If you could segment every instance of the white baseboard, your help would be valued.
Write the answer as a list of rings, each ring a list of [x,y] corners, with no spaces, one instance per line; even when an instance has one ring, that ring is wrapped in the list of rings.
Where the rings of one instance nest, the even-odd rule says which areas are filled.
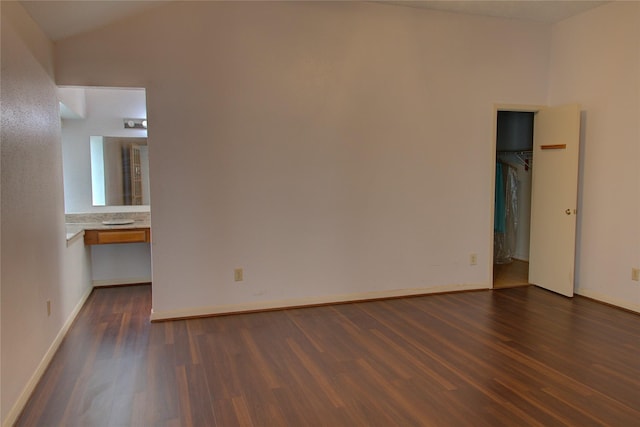
[[[588,290],[582,289],[577,289],[575,293],[582,296],[605,303],[626,309],[640,314],[640,304],[635,304],[632,302],[621,300],[596,292]]]
[[[92,288],[88,288],[82,296],[72,311],[62,327],[41,360],[33,374],[23,389],[15,403],[7,415],[2,425],[4,427],[10,427],[15,423],[28,401],[35,388],[51,361],[76,317],[91,293]]]
[[[301,298],[272,301],[265,301],[237,304],[190,308],[174,310],[158,311],[152,310],[150,321],[156,321],[227,314],[256,311],[280,309],[328,304],[360,301],[438,293],[471,290],[491,289],[489,284],[460,284],[458,285],[449,285],[425,288],[401,289],[331,296]]]
[[[116,279],[96,280],[92,280],[92,285],[95,287],[113,286],[122,285],[136,284],[143,283],[152,283],[152,277],[134,277],[132,278],[120,278]]]

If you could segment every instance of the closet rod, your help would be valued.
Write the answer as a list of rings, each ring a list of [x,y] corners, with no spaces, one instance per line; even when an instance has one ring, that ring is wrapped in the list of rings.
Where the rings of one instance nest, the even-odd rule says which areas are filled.
[[[501,155],[509,154],[513,155],[516,159],[518,164],[522,165],[527,172],[531,166],[531,163],[533,155],[533,151],[497,151],[497,157],[500,159]],[[502,161],[504,163],[509,164],[509,163]]]

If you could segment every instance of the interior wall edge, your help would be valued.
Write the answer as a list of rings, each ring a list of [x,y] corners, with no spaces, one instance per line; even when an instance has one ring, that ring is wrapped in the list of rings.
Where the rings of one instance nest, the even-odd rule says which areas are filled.
[[[609,296],[596,291],[585,289],[576,288],[574,291],[575,294],[594,300],[610,305],[614,306],[640,314],[640,303],[634,303]]]
[[[117,278],[111,279],[96,279],[92,280],[92,286],[97,287],[122,286],[137,284],[151,283],[153,279],[149,276],[144,277]]]
[[[150,321],[174,320],[188,318],[230,314],[238,314],[248,312],[262,311],[308,307],[320,305],[360,302],[382,299],[417,296],[423,295],[467,291],[486,290],[491,289],[491,284],[459,284],[447,285],[425,288],[401,289],[341,295],[279,300],[252,303],[190,308],[176,310],[156,311],[152,310]]]

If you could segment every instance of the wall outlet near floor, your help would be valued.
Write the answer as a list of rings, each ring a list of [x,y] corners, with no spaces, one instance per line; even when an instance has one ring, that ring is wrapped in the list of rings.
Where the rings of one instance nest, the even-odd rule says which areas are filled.
[[[238,268],[234,269],[234,281],[239,282],[239,281],[243,281],[243,269],[241,268]]]
[[[49,300],[46,301],[47,316],[49,317],[51,314],[51,301]]]
[[[477,265],[477,254],[475,253],[471,253],[469,259],[470,265]]]
[[[633,281],[640,281],[640,268],[632,268],[632,272],[631,277]]]

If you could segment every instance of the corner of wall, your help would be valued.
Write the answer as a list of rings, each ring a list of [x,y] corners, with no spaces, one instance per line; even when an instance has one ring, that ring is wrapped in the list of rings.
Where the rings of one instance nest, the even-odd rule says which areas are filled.
[[[54,79],[54,46],[52,41],[48,39],[42,30],[38,25],[31,17],[18,1],[7,1],[3,0],[0,5],[0,13],[2,16],[2,26],[9,25],[16,32],[26,45],[36,59],[51,78]]]

